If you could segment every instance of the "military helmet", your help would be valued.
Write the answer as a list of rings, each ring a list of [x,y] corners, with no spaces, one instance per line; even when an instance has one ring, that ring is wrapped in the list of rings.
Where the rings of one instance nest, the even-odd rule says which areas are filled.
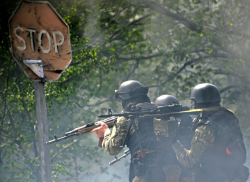
[[[116,100],[118,98],[122,100],[125,100],[137,97],[137,96],[146,95],[147,95],[148,91],[148,87],[143,85],[138,81],[134,80],[129,80],[124,82],[120,85],[120,86],[118,90],[115,90],[115,96]]]
[[[196,104],[213,103],[220,103],[221,99],[220,94],[218,89],[215,85],[208,83],[201,83],[203,84],[199,84],[194,87],[191,93],[190,99],[195,101]]]
[[[161,106],[165,106],[170,105],[179,104],[179,103],[176,97],[175,97],[171,95],[163,95],[159,96],[155,101],[155,105],[158,107]]]

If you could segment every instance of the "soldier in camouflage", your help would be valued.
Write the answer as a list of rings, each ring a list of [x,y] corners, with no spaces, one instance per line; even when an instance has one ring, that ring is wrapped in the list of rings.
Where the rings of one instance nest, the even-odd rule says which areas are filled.
[[[190,149],[186,149],[178,139],[172,146],[176,154],[179,163],[186,167],[194,169],[195,177],[195,182],[243,182],[247,181],[249,173],[248,168],[243,165],[246,160],[246,151],[238,119],[233,112],[220,106],[220,100],[221,102],[220,94],[216,86],[206,83],[195,86],[191,93],[191,100],[193,100],[195,109],[200,109],[202,110],[198,116],[193,120],[193,129],[195,130],[195,134],[192,140]]]
[[[166,164],[171,164],[170,160],[176,160],[176,158],[170,159],[166,159],[166,154],[172,150],[171,146],[174,137],[164,137],[164,139],[160,136],[156,134],[154,119],[153,118],[135,117],[118,117],[117,121],[116,121],[112,130],[108,129],[107,125],[103,123],[100,123],[101,127],[93,130],[92,132],[96,131],[99,138],[104,137],[102,144],[102,148],[110,155],[117,155],[126,144],[129,148],[131,153],[131,161],[129,179],[130,182],[150,182],[154,181],[161,182],[177,182],[180,175],[180,171],[178,167],[173,166],[168,169]],[[122,83],[116,93],[116,98],[120,98],[122,102],[123,112],[146,111],[157,109],[154,103],[153,105],[147,95],[149,89],[136,80],[130,80]]]
[[[165,137],[169,138],[170,137],[174,137],[180,141],[185,147],[189,149],[192,137],[194,136],[194,131],[190,128],[192,128],[192,118],[186,115],[175,117],[170,117],[167,115],[159,117],[154,119],[154,130],[159,139],[164,141]],[[170,144],[168,151],[164,156],[167,160],[166,164],[163,167],[165,175],[168,180],[166,181],[193,182],[194,178],[193,172],[191,169],[184,167],[177,161],[175,153]],[[166,106],[180,105],[176,97],[169,95],[163,95],[158,97],[155,101],[155,105],[159,108]],[[175,171],[175,173],[172,172]]]

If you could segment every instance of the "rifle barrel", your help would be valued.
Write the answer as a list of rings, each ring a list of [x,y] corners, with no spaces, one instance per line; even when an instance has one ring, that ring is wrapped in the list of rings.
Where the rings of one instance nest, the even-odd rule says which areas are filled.
[[[58,138],[55,136],[55,139],[51,140],[45,143],[48,145],[51,144],[55,142],[57,142],[61,140],[66,139],[72,136],[75,136],[76,134],[77,133],[72,133],[67,135],[66,135],[62,137]]]
[[[124,150],[124,154],[118,158],[115,156],[115,159],[110,162],[109,161],[109,165],[113,165],[115,163],[119,161],[123,158],[124,158],[130,154],[130,150],[128,148],[125,152]]]
[[[67,132],[66,132],[64,136],[60,138],[57,138],[55,135],[54,138],[56,138],[45,143],[48,145],[52,143],[57,142],[63,139],[66,139],[72,136],[78,136],[83,134],[88,133],[95,128],[101,126],[97,123],[99,122],[93,122],[95,123],[90,123],[80,127],[74,129],[74,130]],[[112,116],[112,117],[107,118],[103,120],[100,120],[105,123],[110,127],[113,127],[114,123],[114,122],[117,118],[116,116]]]

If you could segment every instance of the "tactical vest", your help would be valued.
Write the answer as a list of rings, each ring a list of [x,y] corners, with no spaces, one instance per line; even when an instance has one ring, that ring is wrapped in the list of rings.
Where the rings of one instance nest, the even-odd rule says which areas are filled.
[[[207,125],[211,126],[214,130],[214,135],[215,137],[214,144],[207,149],[203,154],[195,167],[195,181],[208,181],[218,182],[231,181],[235,181],[233,180],[238,179],[242,182],[247,180],[248,176],[248,169],[243,165],[246,160],[246,151],[245,146],[243,141],[243,137],[240,129],[239,122],[237,118],[233,113],[228,110],[219,110],[221,111],[213,112],[209,113],[204,116],[197,117],[197,123],[194,127],[194,129],[202,125]]]
[[[131,152],[131,162],[135,165],[130,166],[130,182],[133,177],[131,174],[133,174],[132,170],[134,170],[134,175],[137,176],[147,176],[147,179],[151,181],[165,182],[166,180],[165,174],[162,170],[162,166],[168,162],[172,162],[170,160],[176,160],[177,163],[176,157],[172,157],[169,161],[167,161],[168,159],[166,158],[167,150],[172,150],[171,145],[168,144],[166,140],[159,140],[159,136],[157,136],[156,126],[154,126],[154,118],[148,117],[135,117],[130,119],[133,123],[131,126],[126,144],[129,148]],[[147,111],[147,104],[140,107],[144,107],[143,111]],[[153,176],[154,180],[150,180]],[[165,135],[164,138],[168,138]],[[172,156],[175,156],[174,152]]]
[[[134,131],[133,134],[129,136],[127,144],[130,150],[132,155],[136,152],[140,150],[154,150],[152,144],[156,139],[153,131],[153,118],[147,118],[137,117],[133,119],[135,121],[130,121],[135,123],[132,126]],[[134,129],[134,126],[135,127],[137,128]]]
[[[173,151],[171,145],[169,145],[175,136],[175,129],[176,121],[174,120],[168,120],[158,119],[150,117],[135,117],[129,119],[133,119],[134,124],[132,125],[130,133],[128,140],[127,145],[130,149],[132,155],[133,157],[133,154],[140,150],[146,150],[146,152],[151,153],[155,152],[160,153],[164,153],[165,156],[167,151],[168,152]],[[174,151],[173,154],[175,156]]]

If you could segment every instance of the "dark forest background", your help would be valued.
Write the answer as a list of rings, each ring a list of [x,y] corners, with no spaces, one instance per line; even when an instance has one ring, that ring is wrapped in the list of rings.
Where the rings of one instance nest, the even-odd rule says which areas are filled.
[[[171,94],[177,97],[182,105],[190,106],[189,96],[192,87],[199,83],[208,82],[214,84],[219,88],[222,98],[222,105],[234,111],[239,118],[247,149],[250,150],[249,132],[250,128],[249,118],[250,68],[249,52],[250,34],[250,5],[249,0],[106,0],[50,0],[49,2],[69,25],[71,41],[73,61],[57,82],[46,83],[45,90],[47,104],[50,139],[55,134],[59,136],[76,127],[99,120],[96,114],[104,114],[110,106],[114,112],[121,112],[120,103],[114,99],[114,91],[124,81],[132,79],[137,80],[149,87],[149,95],[152,101],[162,94]],[[0,181],[9,182],[15,181],[22,182],[37,182],[39,174],[39,163],[37,129],[36,124],[34,89],[33,82],[28,79],[11,55],[9,35],[8,20],[18,4],[17,0],[1,1],[0,6],[0,102]],[[114,159],[97,147],[97,139],[94,134],[87,134],[50,145],[52,168],[52,176],[55,181],[127,181],[127,174],[128,162],[125,160],[112,168],[108,166],[108,160]],[[250,165],[249,157],[246,165]]]

